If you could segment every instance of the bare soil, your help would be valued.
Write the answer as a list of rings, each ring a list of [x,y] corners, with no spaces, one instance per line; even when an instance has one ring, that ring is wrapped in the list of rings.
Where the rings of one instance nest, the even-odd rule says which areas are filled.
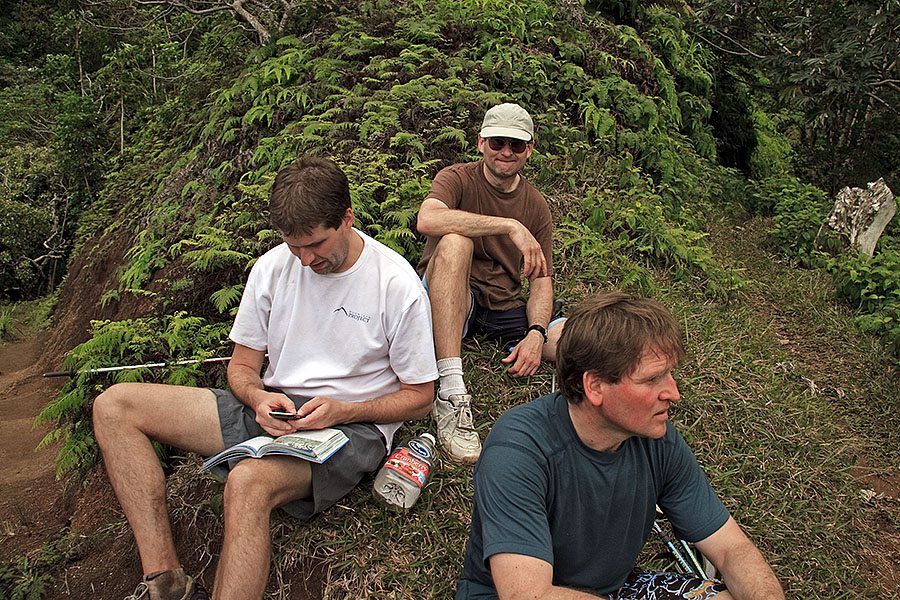
[[[36,363],[50,334],[41,333],[24,340],[0,346],[0,463],[4,464],[0,472],[0,558],[5,560],[28,552],[42,545],[47,538],[55,534],[68,519],[67,508],[62,500],[62,485],[56,480],[55,461],[55,445],[43,450],[35,451],[49,429],[32,427],[35,418],[47,401],[58,393],[62,383],[40,377]]]
[[[50,428],[33,428],[34,419],[50,399],[56,396],[64,385],[63,378],[44,378],[42,374],[52,359],[42,354],[51,338],[50,333],[42,332],[17,342],[0,345],[0,459],[4,467],[0,470],[0,563],[11,563],[26,555],[33,559],[52,541],[65,538],[64,549],[56,551],[66,565],[56,576],[56,582],[41,598],[81,600],[119,600],[132,592],[142,573],[135,543],[104,471],[98,466],[83,483],[57,481],[55,461],[59,444],[53,443],[41,450],[35,450]],[[186,569],[211,587],[220,548],[221,524],[212,513],[199,509],[214,491],[210,481],[189,477],[187,485],[181,485],[174,500],[169,498],[178,552]],[[320,560],[305,560],[295,574],[282,574],[269,584],[282,590],[281,597],[299,600],[321,600],[328,574],[326,565]],[[184,469],[194,474],[197,465],[193,463]]]

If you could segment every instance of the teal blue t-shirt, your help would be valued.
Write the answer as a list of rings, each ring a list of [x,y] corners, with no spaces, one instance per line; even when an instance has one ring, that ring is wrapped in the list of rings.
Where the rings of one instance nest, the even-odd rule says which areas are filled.
[[[458,582],[457,600],[497,599],[487,560],[496,553],[524,554],[552,564],[555,585],[609,594],[621,587],[650,535],[658,504],[666,514],[680,538],[693,542],[706,538],[724,525],[730,515],[713,490],[686,443],[669,422],[665,435],[658,440],[632,437],[615,453],[593,451],[578,438],[570,418],[565,398],[557,392],[511,409],[498,419],[486,440],[474,474],[474,503],[470,536],[466,549],[463,572]]]

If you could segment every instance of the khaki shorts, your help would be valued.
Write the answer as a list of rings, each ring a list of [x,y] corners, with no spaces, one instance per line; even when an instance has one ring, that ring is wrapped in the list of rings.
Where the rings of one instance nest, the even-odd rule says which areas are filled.
[[[322,464],[310,462],[312,473],[312,497],[293,501],[279,508],[296,518],[307,519],[327,509],[351,491],[365,475],[373,472],[381,467],[386,458],[386,443],[383,436],[373,423],[354,423],[334,426],[348,436],[349,442]],[[266,433],[256,421],[254,411],[239,401],[229,390],[211,389],[216,397],[221,431],[226,448]],[[227,466],[223,463],[213,469],[213,473],[224,478],[237,461],[230,461]],[[300,408],[309,398],[285,394]]]

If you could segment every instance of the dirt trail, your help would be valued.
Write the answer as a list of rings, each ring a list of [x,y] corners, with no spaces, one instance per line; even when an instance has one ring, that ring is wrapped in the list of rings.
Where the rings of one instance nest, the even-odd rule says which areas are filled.
[[[46,542],[47,535],[58,530],[68,517],[57,505],[61,494],[61,485],[55,478],[55,447],[34,451],[49,429],[48,427],[32,428],[34,420],[49,399],[57,394],[64,382],[60,380],[50,380],[42,377],[37,361],[49,337],[49,333],[41,332],[24,340],[0,345],[0,465],[0,559],[10,559]]]

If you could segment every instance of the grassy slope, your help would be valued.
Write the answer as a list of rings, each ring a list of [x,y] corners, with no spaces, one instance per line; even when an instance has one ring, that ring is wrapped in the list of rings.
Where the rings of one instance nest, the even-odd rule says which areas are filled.
[[[728,507],[770,559],[792,598],[890,598],[889,588],[879,592],[892,556],[876,550],[876,539],[897,541],[900,506],[889,500],[862,501],[859,491],[863,486],[853,475],[854,465],[867,464],[872,473],[895,474],[900,443],[896,416],[889,414],[898,375],[876,341],[856,332],[851,313],[835,304],[826,278],[782,264],[758,246],[765,222],[719,225],[711,240],[720,259],[745,269],[754,283],[730,305],[715,304],[696,294],[690,285],[667,282],[665,273],[656,273],[662,290],[659,296],[684,322],[690,358],[678,374],[683,397],[672,418],[692,445]],[[369,481],[310,526],[279,519],[275,522],[276,558],[269,598],[291,598],[290,587],[278,587],[311,556],[325,559],[332,568],[327,598],[451,598],[467,534],[471,494],[471,469],[444,463],[415,509],[404,518],[385,511],[370,500]],[[483,435],[505,408],[549,391],[552,371],[546,366],[529,381],[512,381],[503,374],[500,352],[493,345],[468,344],[465,366],[476,401],[476,422]],[[406,437],[432,423],[407,424],[400,437]]]
[[[682,394],[672,418],[688,440],[731,511],[767,555],[792,598],[894,598],[897,585],[896,563],[900,548],[900,506],[895,497],[864,501],[859,493],[879,479],[898,488],[898,419],[892,412],[899,374],[877,341],[855,329],[852,313],[834,302],[827,277],[787,266],[760,246],[768,222],[742,219],[713,224],[709,241],[719,261],[741,269],[753,283],[729,304],[715,303],[698,293],[690,282],[673,282],[665,272],[653,271],[661,299],[684,324],[690,359],[677,372]],[[471,469],[443,462],[416,507],[405,517],[387,511],[372,501],[369,479],[343,501],[308,524],[277,516],[273,521],[274,561],[266,599],[451,598],[461,564],[471,508]],[[221,536],[219,483],[195,475],[199,461],[194,458],[177,468],[169,489],[170,507],[185,565],[211,583]],[[475,418],[483,436],[504,409],[550,391],[552,371],[547,365],[527,382],[505,377],[497,346],[469,342],[466,347],[465,367],[476,402]],[[90,539],[79,538],[80,553],[102,564],[103,572],[135,572],[136,551],[121,516],[116,523],[89,529]],[[573,299],[611,286],[605,281],[582,281],[565,258],[559,263],[559,285]],[[306,594],[307,580],[325,576],[324,595]],[[405,438],[433,424],[427,421],[405,425],[398,437]],[[98,515],[115,507],[109,493]],[[651,539],[647,556],[662,549]]]

